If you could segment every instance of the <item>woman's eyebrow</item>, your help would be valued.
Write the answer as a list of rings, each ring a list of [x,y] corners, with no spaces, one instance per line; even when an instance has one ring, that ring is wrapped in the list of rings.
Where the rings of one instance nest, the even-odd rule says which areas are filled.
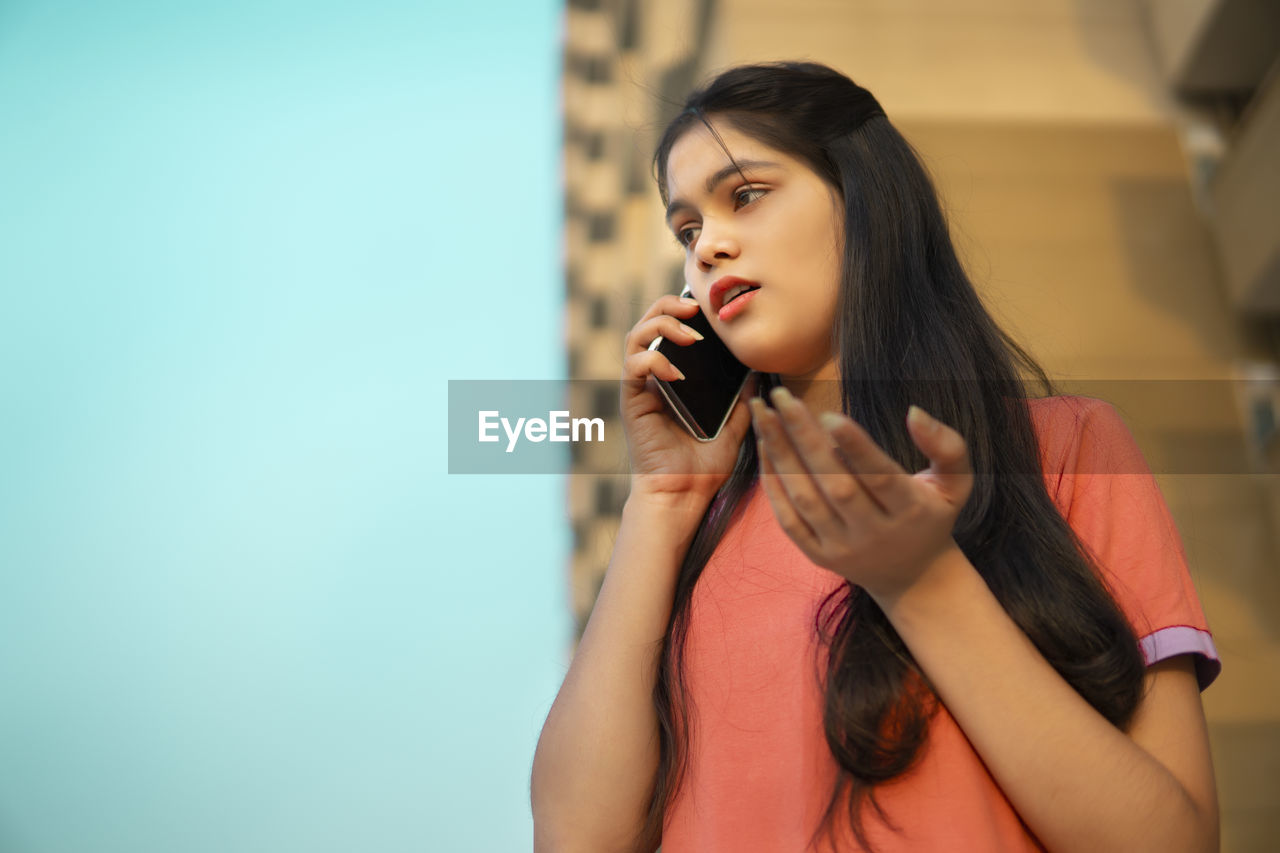
[[[780,164],[768,161],[750,160],[745,160],[729,164],[716,171],[706,180],[705,191],[709,196],[723,180],[730,176],[746,169],[759,168],[779,167]],[[690,209],[694,206],[689,202],[681,198],[671,200],[666,209],[665,218],[669,225],[673,215],[683,209]]]

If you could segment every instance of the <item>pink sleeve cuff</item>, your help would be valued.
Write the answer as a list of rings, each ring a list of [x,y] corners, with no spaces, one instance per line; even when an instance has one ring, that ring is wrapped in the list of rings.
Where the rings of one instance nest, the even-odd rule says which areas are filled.
[[[1188,626],[1171,626],[1156,631],[1141,638],[1139,642],[1147,666],[1183,654],[1193,654],[1195,669],[1200,690],[1207,688],[1216,678],[1221,670],[1221,663],[1211,635],[1206,631]]]

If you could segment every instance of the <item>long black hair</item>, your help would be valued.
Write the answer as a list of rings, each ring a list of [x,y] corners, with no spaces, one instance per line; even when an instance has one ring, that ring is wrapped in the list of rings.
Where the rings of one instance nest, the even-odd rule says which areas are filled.
[[[827,66],[810,63],[772,63],[731,68],[691,94],[657,145],[654,162],[659,189],[666,203],[667,161],[674,143],[692,127],[719,122],[802,161],[839,193],[843,203],[844,249],[834,343],[837,348],[843,410],[907,471],[929,465],[904,428],[905,412],[913,402],[964,435],[975,474],[975,486],[954,527],[953,537],[1014,621],[1069,684],[1116,727],[1126,727],[1141,696],[1144,665],[1135,635],[1101,579],[1097,565],[1060,514],[1046,490],[1027,399],[1055,391],[1035,359],[992,321],[957,257],[931,180],[912,147],[889,122],[870,93]],[[937,701],[925,675],[876,602],[852,583],[821,602],[814,627],[826,647],[824,734],[840,772],[819,829],[831,833],[842,802],[858,842],[868,847],[863,808],[869,804],[883,818],[873,787],[906,771],[919,757]],[[708,559],[757,478],[755,440],[747,435],[732,473],[712,503],[681,565],[653,694],[660,732],[660,762],[644,837],[659,837],[664,814],[684,777],[693,727],[684,689],[683,654],[692,591]]]

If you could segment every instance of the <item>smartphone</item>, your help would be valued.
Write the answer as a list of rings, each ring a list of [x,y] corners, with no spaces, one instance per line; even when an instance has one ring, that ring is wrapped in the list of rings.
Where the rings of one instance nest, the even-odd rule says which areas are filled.
[[[648,349],[661,351],[684,375],[685,379],[671,382],[653,377],[674,418],[699,441],[710,441],[716,438],[725,424],[748,377],[750,370],[735,358],[726,345],[718,337],[700,308],[697,314],[683,322],[703,335],[704,339],[685,346],[657,337]],[[690,296],[687,288],[681,295]]]

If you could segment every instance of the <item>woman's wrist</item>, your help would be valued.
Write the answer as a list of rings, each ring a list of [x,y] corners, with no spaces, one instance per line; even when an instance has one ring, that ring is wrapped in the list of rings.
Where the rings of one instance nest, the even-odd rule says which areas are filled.
[[[911,583],[901,589],[880,593],[872,592],[872,596],[892,623],[931,619],[939,613],[958,605],[970,591],[974,582],[986,585],[959,546],[953,540],[925,566]]]
[[[693,540],[706,509],[706,502],[695,501],[694,496],[660,492],[654,493],[633,491],[623,506],[610,573],[614,572],[620,553],[643,554],[644,574],[654,577],[667,577],[674,579]]]
[[[659,509],[680,512],[695,512],[701,518],[725,478],[706,474],[682,475],[658,474],[632,474],[628,501]]]
[[[630,508],[634,512],[654,513],[671,516],[673,520],[683,517],[692,518],[695,522],[701,519],[711,501],[711,496],[690,492],[672,492],[659,489],[636,488],[634,485],[624,505],[624,513]]]
[[[682,539],[692,535],[704,516],[714,494],[707,494],[691,491],[668,491],[643,482],[643,478],[633,478],[631,491],[623,506],[623,520],[633,519],[655,525],[655,533],[670,533]]]

